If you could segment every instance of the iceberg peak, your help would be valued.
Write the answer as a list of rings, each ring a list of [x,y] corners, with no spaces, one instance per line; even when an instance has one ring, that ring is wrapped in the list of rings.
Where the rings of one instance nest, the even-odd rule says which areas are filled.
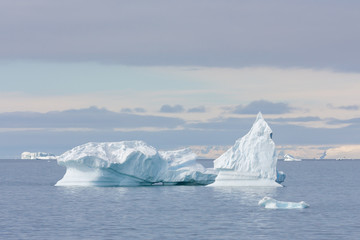
[[[275,146],[275,144],[272,139],[272,131],[262,116],[261,112],[259,112],[255,121],[249,132],[243,137],[237,140],[233,146],[222,155],[214,161],[214,168],[220,170],[219,174],[213,185],[257,185],[273,185],[275,186],[280,185],[275,182],[277,175],[276,167],[277,161],[277,156]],[[260,180],[267,183],[260,183],[260,181],[256,182],[252,180]]]
[[[264,119],[261,112],[260,111],[257,115],[255,122],[257,122],[259,120],[264,120]]]

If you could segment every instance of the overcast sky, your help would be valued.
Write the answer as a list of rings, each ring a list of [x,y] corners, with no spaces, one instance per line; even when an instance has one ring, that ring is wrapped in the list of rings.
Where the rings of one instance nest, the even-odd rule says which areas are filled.
[[[190,145],[228,145],[248,131],[258,111],[262,111],[273,129],[277,144],[360,144],[360,126],[360,60],[359,1],[270,1],[186,1],[116,1],[72,0],[56,1],[34,0],[30,1],[1,0],[0,8],[0,157],[11,157],[19,155],[23,151],[51,151],[58,154],[76,145],[89,141],[114,141],[141,139],[159,148],[171,148]]]

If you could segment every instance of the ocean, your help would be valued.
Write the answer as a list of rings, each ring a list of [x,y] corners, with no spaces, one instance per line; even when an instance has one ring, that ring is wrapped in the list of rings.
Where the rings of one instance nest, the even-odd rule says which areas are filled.
[[[326,239],[360,239],[360,160],[337,161],[333,160],[308,160],[300,162],[278,162],[278,170],[284,171],[287,177],[282,188],[264,188],[185,186],[119,187],[54,187],[55,183],[63,176],[65,169],[57,165],[56,161],[32,160],[0,160],[0,239],[163,239]],[[258,206],[258,201],[266,195],[281,201],[304,201],[311,206],[306,209],[265,209]],[[213,163],[208,160],[199,161],[208,167]]]

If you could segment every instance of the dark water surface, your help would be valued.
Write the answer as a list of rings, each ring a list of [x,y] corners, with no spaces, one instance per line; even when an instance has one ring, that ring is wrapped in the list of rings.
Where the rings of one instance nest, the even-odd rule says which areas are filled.
[[[360,161],[322,161],[278,162],[278,169],[283,171],[288,175],[283,188],[218,188],[198,186],[164,186],[124,188],[76,187],[56,187],[52,186],[63,176],[65,169],[57,165],[55,161],[25,160],[0,160],[0,239],[360,239]],[[281,201],[306,201],[311,208],[299,210],[277,210],[260,208],[256,203],[265,196],[269,196]]]

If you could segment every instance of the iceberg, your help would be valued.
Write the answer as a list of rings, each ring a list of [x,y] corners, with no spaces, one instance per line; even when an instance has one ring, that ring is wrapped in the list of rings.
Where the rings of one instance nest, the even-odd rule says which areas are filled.
[[[208,184],[214,181],[216,174],[206,169],[196,162],[196,155],[185,149],[176,151],[161,152],[141,141],[125,141],[121,142],[114,142],[96,143],[92,142],[78,146],[66,152],[58,157],[58,164],[66,167],[66,172],[62,179],[57,182],[55,186],[135,186],[158,185],[197,184]]]
[[[300,159],[296,158],[293,156],[289,154],[285,154],[287,155],[284,155],[284,161],[303,161]]]
[[[259,112],[255,121],[250,131],[243,137],[237,140],[234,145],[218,158],[214,162],[214,168],[220,171],[214,183],[209,186],[268,186],[281,187],[281,185],[275,181],[282,182],[285,178],[285,173],[276,171],[277,159],[275,144],[272,139],[272,131],[271,129],[263,118],[261,113]]]
[[[197,155],[187,148],[188,149],[184,149],[173,151],[158,151],[161,157],[166,160],[167,164],[167,174],[165,179],[168,184],[172,183],[179,184],[196,184],[205,185],[214,182],[217,172],[211,169],[207,169],[200,164],[196,162]]]
[[[45,160],[54,160],[58,157],[53,154],[41,152],[23,152],[21,155],[21,159],[28,159]]]
[[[258,204],[260,206],[270,209],[299,209],[308,208],[310,205],[303,201],[299,202],[291,202],[279,201],[274,199],[270,197],[265,197],[259,201]]]

